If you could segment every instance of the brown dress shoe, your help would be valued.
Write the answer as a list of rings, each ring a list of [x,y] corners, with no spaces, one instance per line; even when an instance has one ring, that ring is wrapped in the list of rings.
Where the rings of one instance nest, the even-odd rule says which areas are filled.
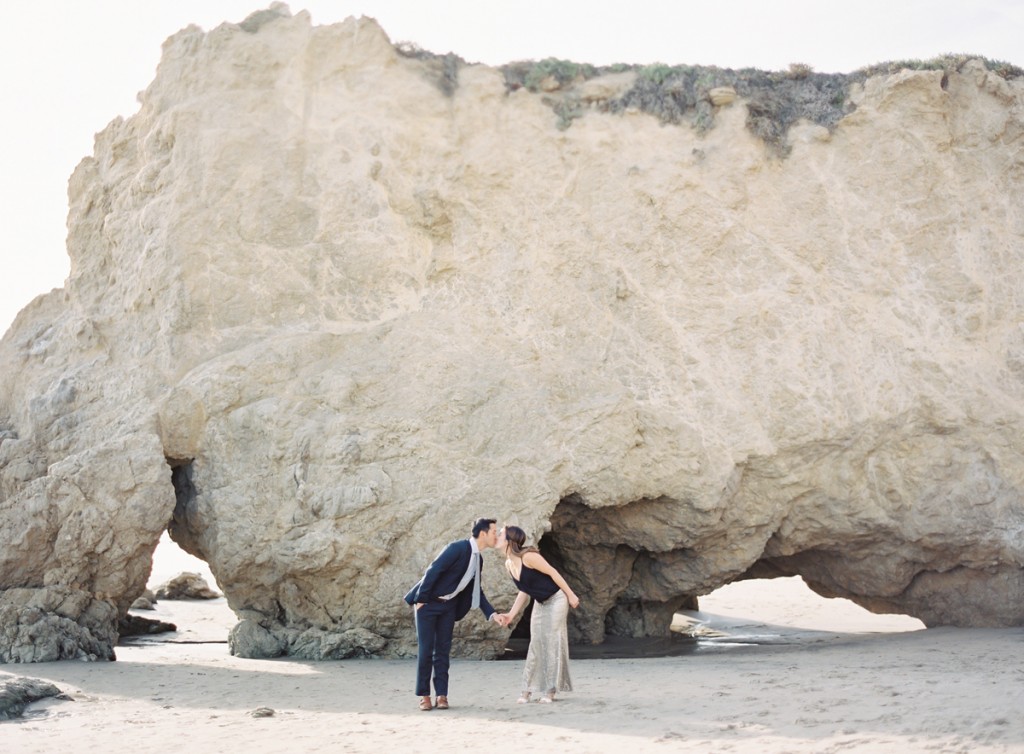
[[[447,696],[437,696],[436,707],[439,709],[447,710],[449,707]]]
[[[430,696],[425,696],[421,698],[419,705],[419,709],[423,711],[431,711],[433,707]]]

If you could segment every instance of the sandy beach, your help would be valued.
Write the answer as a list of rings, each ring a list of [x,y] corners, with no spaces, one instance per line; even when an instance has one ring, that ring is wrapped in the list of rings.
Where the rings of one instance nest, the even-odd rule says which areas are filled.
[[[558,752],[1024,752],[1024,630],[929,629],[904,616],[875,616],[844,600],[821,600],[796,579],[734,584],[702,599],[702,611],[679,616],[703,636],[689,651],[669,657],[573,661],[574,690],[551,705],[515,705],[522,661],[453,661],[450,711],[419,712],[411,689],[415,670],[412,660],[357,660],[317,663],[292,660],[250,660],[231,657],[224,639],[234,620],[223,599],[204,602],[163,602],[145,615],[177,623],[179,631],[120,646],[116,663],[66,662],[0,666],[0,682],[20,675],[47,680],[59,686],[73,701],[51,699],[31,704],[22,719],[0,723],[3,752],[36,752],[127,745],[155,752],[294,752],[427,752],[497,745]],[[263,707],[274,712],[265,718],[253,714]],[[154,582],[166,574],[154,567]]]

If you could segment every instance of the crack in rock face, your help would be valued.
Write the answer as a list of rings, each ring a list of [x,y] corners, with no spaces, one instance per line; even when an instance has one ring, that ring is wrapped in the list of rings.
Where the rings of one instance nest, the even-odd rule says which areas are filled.
[[[0,660],[113,659],[120,621],[145,587],[161,534],[207,563],[238,622],[228,641],[238,656],[328,658],[413,655],[416,641],[404,595],[437,553],[483,516],[514,522],[560,567],[584,603],[569,619],[573,642],[665,635],[675,611],[737,578],[799,574],[822,595],[847,597],[874,611],[909,613],[929,625],[1024,626],[1024,313],[1017,274],[1024,264],[1024,78],[977,60],[947,60],[931,71],[887,67],[831,79],[802,70],[766,75],[689,67],[603,70],[554,62],[497,69],[396,47],[370,18],[321,27],[278,3],[240,23],[172,35],[136,115],[111,122],[69,180],[68,283],[24,308],[0,345]],[[503,652],[507,632],[475,618],[457,624],[456,653],[487,658]],[[483,579],[490,601],[505,609],[516,594],[497,553],[487,552]]]

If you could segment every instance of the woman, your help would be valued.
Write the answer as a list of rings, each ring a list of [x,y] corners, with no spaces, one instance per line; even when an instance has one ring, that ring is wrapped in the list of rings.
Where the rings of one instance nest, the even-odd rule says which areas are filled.
[[[510,623],[526,605],[531,597],[535,600],[530,625],[531,638],[523,674],[523,689],[517,703],[527,703],[534,692],[541,696],[539,701],[549,703],[554,701],[556,692],[572,690],[568,664],[567,616],[569,607],[576,608],[579,604],[578,598],[555,568],[550,565],[535,547],[525,547],[526,536],[523,529],[507,524],[499,533],[496,549],[505,551],[507,558],[505,565],[519,590],[517,597],[507,616]]]

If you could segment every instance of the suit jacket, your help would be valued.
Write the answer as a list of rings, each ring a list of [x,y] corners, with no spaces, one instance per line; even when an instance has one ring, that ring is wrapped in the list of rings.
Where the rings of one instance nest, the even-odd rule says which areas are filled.
[[[447,545],[426,570],[423,576],[406,595],[404,599],[409,604],[432,602],[441,596],[450,594],[457,588],[469,565],[473,547],[468,539],[453,542]],[[469,612],[472,602],[473,578],[466,587],[452,598],[456,605],[456,620],[460,620]],[[495,611],[483,593],[481,572],[480,607],[488,620]]]

